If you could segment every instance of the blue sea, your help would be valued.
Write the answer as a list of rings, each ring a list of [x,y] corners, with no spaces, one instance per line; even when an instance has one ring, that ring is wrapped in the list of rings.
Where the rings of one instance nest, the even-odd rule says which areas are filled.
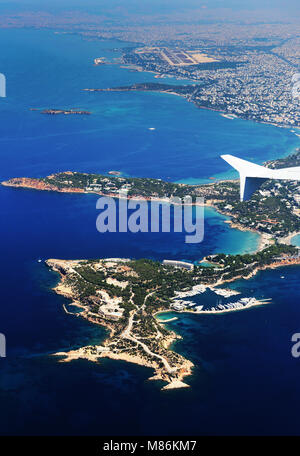
[[[112,233],[103,235],[96,231],[96,196],[59,194],[1,187],[1,249],[0,280],[1,285],[0,330],[7,337],[7,358],[0,358],[0,434],[79,434],[116,435],[195,434],[199,435],[236,434],[300,434],[297,410],[300,405],[298,380],[300,372],[300,361],[291,357],[291,335],[300,331],[300,300],[299,267],[262,272],[250,280],[230,284],[246,296],[257,295],[272,298],[272,303],[245,311],[216,315],[182,315],[167,326],[184,337],[173,348],[195,363],[194,374],[186,380],[192,388],[162,392],[163,383],[148,381],[153,371],[131,364],[109,360],[96,364],[81,360],[70,363],[59,363],[52,353],[102,341],[106,330],[65,314],[62,305],[68,302],[51,291],[59,278],[38,259],[57,258],[72,259],[79,258],[124,257],[198,261],[211,252],[240,253],[255,251],[260,237],[254,233],[233,230],[225,222],[226,218],[210,208],[205,208],[205,235],[201,244],[186,244],[182,233]],[[228,152],[259,163],[289,154],[300,146],[300,139],[289,130],[242,120],[229,120],[214,112],[199,109],[182,98],[168,94],[132,92],[84,93],[83,88],[102,88],[151,81],[179,84],[192,82],[167,78],[159,81],[150,73],[141,73],[122,68],[115,62],[125,48],[134,44],[115,41],[89,41],[75,35],[28,29],[0,30],[0,71],[6,75],[8,97],[0,99],[1,180],[19,176],[39,177],[65,170],[106,173],[110,170],[118,170],[128,176],[143,176],[183,182],[210,182],[209,177],[236,177],[218,156]],[[45,116],[29,108],[76,108],[92,111],[92,116]],[[112,65],[93,66],[94,57],[106,57]]]

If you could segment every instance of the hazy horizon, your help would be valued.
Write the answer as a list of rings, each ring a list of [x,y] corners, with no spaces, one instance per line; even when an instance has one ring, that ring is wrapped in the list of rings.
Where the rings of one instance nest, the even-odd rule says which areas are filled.
[[[165,14],[169,12],[176,13],[183,13],[192,10],[213,10],[228,9],[236,12],[249,11],[270,11],[279,10],[285,13],[292,13],[299,10],[298,0],[290,0],[286,1],[280,0],[265,0],[261,1],[257,0],[246,1],[242,3],[238,0],[210,0],[208,1],[188,0],[184,2],[180,0],[128,0],[125,5],[123,0],[112,0],[109,4],[104,0],[65,0],[62,4],[61,0],[15,0],[11,3],[6,0],[0,0],[0,6],[2,11],[8,12],[20,9],[20,11],[30,10],[37,11],[47,11],[52,13],[73,10],[77,10],[92,14],[109,14],[110,16],[119,15],[121,11],[130,14]]]

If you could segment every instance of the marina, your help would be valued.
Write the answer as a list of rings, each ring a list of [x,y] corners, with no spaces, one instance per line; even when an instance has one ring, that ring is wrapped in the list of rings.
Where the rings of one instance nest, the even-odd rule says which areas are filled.
[[[192,289],[185,291],[180,292],[176,292],[176,297],[175,299],[187,297],[191,296],[195,296],[195,295],[204,293],[207,289],[207,287],[201,284],[200,285],[196,285],[192,287]]]
[[[176,293],[176,296],[170,304],[171,309],[177,312],[193,311],[199,313],[212,313],[238,310],[251,307],[256,305],[260,305],[271,301],[271,299],[257,299],[254,297],[242,297],[235,302],[226,302],[221,298],[227,299],[241,294],[241,292],[237,290],[217,288],[201,285],[196,285],[190,290]],[[192,300],[185,299],[185,298],[200,295],[206,292],[207,290],[217,295],[216,304],[208,307]]]
[[[236,302],[232,302],[225,304],[223,304],[219,302],[215,307],[211,307],[210,309],[204,309],[200,312],[203,313],[208,313],[206,314],[213,313],[211,314],[227,312],[238,310],[239,310],[269,303],[272,299],[261,299],[259,300],[253,297],[245,297]]]
[[[220,296],[225,299],[234,296],[241,294],[238,290],[216,288],[209,286],[205,286],[201,284],[200,285],[196,285],[189,290],[180,292],[176,292],[175,297],[170,305],[171,308],[178,312],[193,308],[193,311],[198,312],[202,311],[204,305],[197,305],[198,303],[191,300],[183,299],[185,298],[200,295],[204,293],[209,290],[218,296]],[[219,304],[219,310],[223,310],[225,308],[232,309],[239,308],[244,306],[248,299],[256,299],[254,298],[241,298],[239,302],[240,304],[235,303],[223,304]]]
[[[228,289],[222,289],[214,288],[210,287],[211,291],[212,291],[216,294],[223,297],[227,298],[233,296],[239,295],[240,293],[239,291]]]

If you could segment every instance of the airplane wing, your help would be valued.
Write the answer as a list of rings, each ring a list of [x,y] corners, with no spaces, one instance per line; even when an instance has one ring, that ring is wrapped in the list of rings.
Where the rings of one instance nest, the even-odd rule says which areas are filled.
[[[250,177],[265,178],[272,178],[274,173],[272,172],[275,170],[261,166],[239,158],[235,157],[231,155],[221,155],[222,160],[223,159],[239,172],[240,174],[244,174]]]
[[[295,167],[276,169],[267,168],[233,156],[228,154],[220,156],[223,159],[239,172],[240,178],[240,200],[243,201],[249,200],[254,192],[260,187],[265,180],[270,179],[300,180],[300,167]]]

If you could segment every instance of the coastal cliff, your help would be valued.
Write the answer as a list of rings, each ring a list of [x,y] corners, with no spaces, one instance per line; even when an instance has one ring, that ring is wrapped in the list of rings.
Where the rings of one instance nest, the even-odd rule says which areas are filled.
[[[2,182],[3,187],[4,186],[20,188],[25,188],[37,190],[53,191],[57,192],[68,193],[84,193],[84,189],[73,187],[59,187],[53,183],[54,184],[49,183],[37,178],[31,178],[23,177],[21,178],[13,178],[7,181]]]

